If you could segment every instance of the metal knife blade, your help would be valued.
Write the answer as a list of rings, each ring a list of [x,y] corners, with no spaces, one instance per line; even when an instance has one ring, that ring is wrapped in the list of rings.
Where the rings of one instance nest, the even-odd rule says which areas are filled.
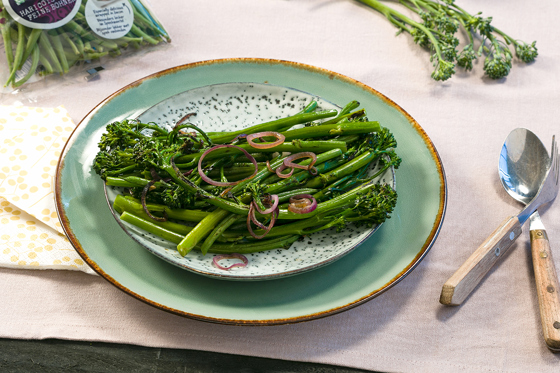
[[[544,225],[537,210],[530,217],[530,233],[532,257],[541,318],[542,328],[545,341],[549,349],[553,351],[560,351],[560,287],[546,231]]]
[[[544,224],[543,224],[538,211],[535,211],[530,217],[530,231],[537,230],[545,230]]]

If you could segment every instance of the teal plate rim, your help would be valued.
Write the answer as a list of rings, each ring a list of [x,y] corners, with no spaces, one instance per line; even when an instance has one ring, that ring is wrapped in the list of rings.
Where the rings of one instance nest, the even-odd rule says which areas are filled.
[[[282,60],[255,58],[230,58],[196,62],[171,68],[149,75],[122,88],[108,97],[92,109],[76,127],[62,150],[55,176],[55,202],[61,224],[69,240],[79,254],[90,267],[102,277],[121,290],[137,299],[162,310],[197,320],[232,325],[275,325],[301,322],[333,315],[360,305],[376,297],[394,286],[410,273],[421,262],[435,242],[442,226],[447,205],[447,190],[446,177],[441,159],[434,145],[422,127],[405,111],[390,99],[372,88],[352,78],[324,69],[301,63]],[[213,70],[223,69],[232,74],[231,81],[243,81],[252,82],[255,77],[266,75],[267,69],[276,69],[275,73],[279,76],[287,72],[294,75],[292,84],[299,85],[298,79],[305,78],[320,90],[327,89],[336,90],[338,95],[356,93],[368,100],[374,100],[376,105],[384,106],[389,112],[388,116],[409,125],[402,128],[406,137],[412,137],[412,147],[420,152],[425,164],[420,168],[429,175],[413,174],[416,180],[421,182],[423,176],[428,176],[426,189],[430,202],[414,202],[418,210],[411,214],[418,214],[422,204],[430,204],[426,212],[421,212],[425,224],[419,225],[405,218],[412,213],[402,207],[389,222],[394,221],[398,224],[372,245],[399,246],[404,239],[410,242],[406,257],[379,278],[364,278],[362,283],[339,289],[336,280],[352,283],[356,282],[355,273],[331,281],[318,281],[311,276],[343,276],[324,269],[318,269],[305,274],[294,276],[308,282],[313,288],[286,301],[270,301],[265,293],[272,289],[280,289],[289,279],[263,281],[273,284],[271,289],[257,286],[256,290],[263,299],[255,300],[245,293],[240,296],[255,308],[247,311],[244,304],[238,302],[236,297],[231,305],[226,300],[206,299],[197,292],[193,298],[176,299],[178,294],[162,294],[163,298],[153,292],[159,284],[149,283],[147,278],[140,288],[127,277],[139,276],[122,263],[117,263],[125,275],[114,269],[110,260],[115,259],[101,256],[97,249],[85,238],[96,238],[81,226],[87,223],[78,222],[79,211],[78,198],[70,197],[66,189],[76,190],[80,187],[70,188],[69,181],[74,174],[79,166],[84,170],[83,160],[66,157],[89,123],[102,120],[108,115],[105,108],[132,94],[145,94],[145,86],[161,84],[165,80],[187,74],[193,84],[189,89],[216,83],[203,73]],[[365,264],[356,265],[356,261],[365,259],[354,254],[341,259],[342,264],[332,263],[325,267],[349,268],[350,261],[354,261],[351,266],[373,265],[372,253],[366,257]],[[114,114],[112,120],[122,119],[143,112],[142,107]],[[175,86],[165,86],[170,90],[164,94],[168,97],[185,90]],[[397,192],[403,183],[400,168],[397,172]],[[417,201],[420,197],[409,189],[404,192],[411,195],[408,200]],[[356,276],[369,273],[369,268],[357,268]],[[342,294],[349,287],[357,287],[349,294]],[[311,89],[307,91],[321,97],[325,95]],[[396,234],[403,236],[397,244],[390,243],[397,238]],[[303,298],[304,293],[310,295],[313,304]],[[260,83],[281,84],[264,79]],[[306,91],[302,88],[286,84],[285,86]],[[68,167],[73,172],[71,176],[64,170]],[[366,241],[357,252],[364,251],[363,246],[368,246]],[[223,280],[208,279],[203,281],[217,281],[223,284]],[[178,273],[171,271],[169,280]],[[105,200],[101,201],[109,214]],[[113,224],[120,228],[115,220],[111,219]],[[201,284],[213,288],[214,284]],[[231,287],[223,292],[232,292]],[[321,282],[331,285],[317,285]],[[252,70],[258,70],[255,76]],[[206,277],[197,274],[191,276]]]

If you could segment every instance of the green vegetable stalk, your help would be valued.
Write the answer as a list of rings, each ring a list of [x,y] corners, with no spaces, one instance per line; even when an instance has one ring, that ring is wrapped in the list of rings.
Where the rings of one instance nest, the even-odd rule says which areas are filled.
[[[7,78],[3,87],[19,88],[35,75],[42,76],[53,74],[67,74],[74,66],[80,66],[108,55],[115,57],[120,55],[128,49],[137,49],[144,46],[151,46],[171,41],[164,28],[151,15],[140,0],[131,0],[134,18],[131,30],[124,36],[113,40],[106,39],[94,33],[89,27],[86,20],[84,2],[72,20],[64,25],[55,29],[45,30],[29,28],[15,21],[0,3],[0,30],[5,51],[7,70]]]
[[[397,194],[390,186],[371,183],[374,176],[368,170],[377,165],[379,175],[391,167],[397,168],[401,161],[395,152],[396,141],[391,132],[377,122],[367,120],[364,110],[356,110],[359,104],[353,101],[340,110],[322,111],[313,102],[293,116],[255,125],[239,131],[206,133],[192,124],[176,125],[170,132],[156,125],[127,119],[109,124],[99,143],[99,150],[93,165],[95,171],[110,185],[128,189],[133,196],[118,195],[113,206],[123,220],[177,244],[177,251],[185,257],[192,249],[204,253],[243,253],[287,247],[302,236],[333,227],[341,228],[348,224],[379,224],[389,217],[396,203]],[[285,135],[284,144],[266,145],[266,139],[260,146],[250,145],[242,135],[265,131]],[[314,206],[307,211],[294,209],[292,198],[313,194]],[[283,173],[279,167],[294,167],[293,172]],[[272,211],[265,212],[276,197],[278,201]],[[195,129],[199,135],[183,132],[183,128]],[[236,148],[221,145],[234,141]],[[266,165],[259,164],[255,158],[267,161]],[[249,163],[241,162],[246,157]]]
[[[380,0],[356,0],[383,14],[399,31],[408,33],[412,36],[415,43],[431,51],[431,60],[435,68],[431,75],[436,81],[445,81],[455,74],[455,67],[458,66],[468,71],[473,69],[473,61],[485,55],[483,68],[487,76],[493,79],[501,79],[508,75],[512,66],[513,55],[509,47],[514,49],[516,55],[522,62],[529,63],[535,60],[538,54],[535,41],[530,44],[513,38],[499,29],[491,25],[492,17],[483,18],[480,12],[473,15],[457,5],[454,0],[435,1],[431,0],[399,0],[400,4],[407,8],[418,16],[418,21],[406,16],[394,8],[387,5]],[[467,44],[459,51],[459,41],[456,36],[460,28],[466,32],[468,39]]]

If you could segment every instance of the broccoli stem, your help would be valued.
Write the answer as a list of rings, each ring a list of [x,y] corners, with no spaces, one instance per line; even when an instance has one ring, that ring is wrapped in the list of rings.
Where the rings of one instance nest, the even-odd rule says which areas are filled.
[[[163,216],[165,214],[171,219],[173,219],[191,222],[200,222],[211,213],[206,211],[185,209],[172,209],[167,206],[158,204],[148,203],[147,206],[148,210],[154,215],[159,215]],[[113,209],[119,213],[126,211],[135,215],[141,215],[145,214],[142,204],[136,199],[131,197],[125,197],[121,195],[118,195],[113,203]]]
[[[309,113],[314,111],[317,109],[318,105],[317,101],[313,100],[303,108],[298,114],[307,113]]]
[[[317,153],[324,152],[335,149],[339,149],[343,152],[347,152],[346,143],[341,141],[308,141],[295,139],[288,143],[284,143],[272,148],[264,149],[256,149],[247,144],[243,144],[237,145],[238,147],[248,151],[274,153],[280,153],[287,152],[291,153],[304,152],[312,152]],[[238,149],[228,147],[217,149],[205,156],[204,160],[219,159],[229,155],[241,153]],[[202,156],[202,153],[194,153],[178,157],[177,162],[185,162],[198,159]]]
[[[243,216],[232,214],[230,214],[220,222],[216,226],[212,231],[207,237],[199,249],[204,256],[212,246],[217,239],[222,235],[225,230],[238,221],[244,218]]]
[[[181,235],[181,239],[192,230],[192,226],[188,226],[183,224],[171,221],[159,221],[151,219],[145,212],[141,211],[134,211],[136,212],[128,211],[122,211],[121,216],[125,214],[132,215],[150,222],[155,225],[159,227],[173,232],[177,234]]]
[[[243,190],[249,183],[255,183],[259,182],[267,177],[273,173],[268,170],[268,168],[264,168],[257,173],[251,180],[242,181],[231,188],[230,192],[235,195],[239,192]],[[275,169],[280,166],[286,157],[280,157],[274,161],[270,163],[272,169]],[[334,150],[341,153],[339,149]]]
[[[121,187],[142,187],[147,185],[152,180],[150,180],[135,176],[126,176],[122,178],[113,177],[109,175],[106,179],[106,185],[110,186]],[[157,182],[153,185],[156,187],[166,187],[167,185],[162,182]]]
[[[316,155],[316,164],[320,165],[326,162],[339,157],[343,155],[342,150],[338,149],[333,149]],[[275,172],[269,172],[266,178],[261,179],[263,184],[272,184],[284,179],[280,178]],[[307,166],[312,163],[310,158],[306,158],[301,160],[296,161],[297,164],[301,166]],[[274,169],[279,166],[281,163],[275,167],[273,164],[272,169]],[[285,161],[283,157],[282,162]]]
[[[296,235],[301,236],[308,235],[331,227],[335,219],[326,214],[320,214],[287,224],[273,227],[265,237],[269,238],[284,236]],[[251,237],[246,230],[237,230],[233,231],[229,231],[229,234],[242,236],[244,238],[251,238]],[[262,235],[265,231],[261,229],[257,229],[253,232],[257,235]],[[306,213],[301,215],[307,215]]]
[[[308,171],[303,171],[295,173],[289,177],[272,184],[268,184],[265,188],[266,193],[275,194],[284,191],[290,188],[300,186],[304,181],[308,179],[311,175]],[[318,174],[322,174],[343,164],[346,160],[342,157],[337,157],[315,165]],[[320,178],[320,176],[315,178]]]
[[[298,188],[300,189],[296,189],[283,192],[277,193],[279,199],[279,203],[282,203],[287,201],[292,197],[303,194],[314,194],[318,192],[318,190],[317,189],[309,188]]]
[[[248,242],[241,244],[235,243],[213,243],[206,251],[214,254],[221,254],[236,253],[245,254],[276,249],[287,249],[300,237],[296,235],[284,236],[274,239],[266,240],[262,240],[255,242]],[[183,240],[183,235],[167,228],[159,226],[151,221],[142,218],[128,212],[124,212],[120,217],[122,220],[134,225],[150,233],[167,240],[173,243],[178,244]],[[194,249],[198,250],[202,249],[201,245],[197,245]]]
[[[222,144],[230,142],[236,137],[243,134],[249,134],[268,131],[281,131],[286,130],[296,125],[307,123],[318,120],[331,117],[337,114],[337,110],[326,110],[324,111],[313,112],[309,113],[305,112],[296,114],[290,117],[284,118],[256,125],[243,129],[237,131],[208,134],[213,143],[218,144]]]
[[[368,151],[360,155],[352,160],[345,163],[329,172],[321,173],[321,177],[310,180],[305,184],[305,187],[312,188],[316,188],[321,187],[330,183],[337,179],[353,173],[357,170],[368,165],[377,157],[376,153]]]
[[[213,244],[208,252],[216,254],[224,254],[231,253],[248,254],[256,252],[266,251],[276,249],[288,249],[294,242],[298,240],[300,236],[296,235],[290,236],[283,236],[275,239],[267,240],[264,239],[256,242],[239,244],[237,243],[227,243]]]
[[[153,220],[149,220],[125,211],[121,214],[120,219],[124,221],[134,225],[148,232],[156,235],[168,241],[178,244],[182,239],[184,235],[177,233],[170,229],[157,224]]]
[[[183,256],[187,255],[195,246],[213,230],[215,226],[223,220],[230,212],[226,210],[221,209],[217,209],[209,214],[194,227],[181,241],[178,245],[177,248],[180,254]]]
[[[328,120],[322,123],[322,125],[331,124],[337,123],[338,122],[353,110],[357,109],[358,108],[360,104],[358,101],[354,100],[345,105],[334,118]]]
[[[434,35],[432,31],[423,25],[413,20],[399,12],[383,4],[377,0],[356,0],[373,8],[381,13],[387,17],[390,21],[396,25],[401,29],[406,32],[410,33],[410,29],[402,24],[404,23],[417,28],[425,33],[425,34],[430,40],[439,61],[443,61],[444,60],[442,56],[438,41]]]
[[[378,122],[349,122],[345,123],[339,124],[338,123],[295,129],[280,133],[285,136],[285,141],[290,141],[294,139],[323,137],[330,135],[340,135],[363,134],[374,132],[378,132],[380,130],[380,126]]]
[[[330,200],[318,203],[317,207],[314,211],[304,214],[300,214],[292,212],[286,209],[279,209],[278,219],[282,220],[286,220],[290,219],[295,220],[300,220],[312,217],[319,214],[328,212],[328,211],[336,209],[343,209],[348,208],[359,195],[367,193],[369,189],[374,188],[376,184],[365,184],[367,185],[362,185]]]

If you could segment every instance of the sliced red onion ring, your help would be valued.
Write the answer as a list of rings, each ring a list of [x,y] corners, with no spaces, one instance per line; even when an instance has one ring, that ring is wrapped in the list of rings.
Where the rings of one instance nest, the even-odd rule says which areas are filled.
[[[264,215],[272,213],[277,208],[279,203],[279,199],[278,195],[270,195],[270,199],[273,205],[269,207],[264,210],[261,210],[257,203],[253,202],[255,206],[255,208],[259,213]]]
[[[255,206],[254,202],[251,202],[249,209],[249,215],[250,219],[255,225],[261,229],[267,230],[265,229],[267,228],[265,225],[258,221],[255,215]]]
[[[278,209],[274,210],[272,214],[271,220],[268,226],[269,227],[260,228],[265,230],[265,232],[261,235],[260,236],[255,234],[251,226],[251,222],[252,220],[251,215],[255,216],[254,215],[254,202],[251,202],[251,204],[249,208],[249,214],[247,220],[247,227],[249,232],[253,238],[260,239],[264,238],[270,231],[274,225],[276,221],[278,214]],[[263,225],[260,222],[259,225]]]
[[[285,139],[285,136],[277,132],[269,131],[261,132],[248,135],[246,138],[247,143],[252,147],[259,149],[268,149],[279,145],[283,143]],[[257,138],[270,137],[270,136],[275,137],[277,140],[271,143],[257,143],[253,142],[253,139]]]
[[[283,164],[287,167],[309,170],[313,167],[317,160],[317,157],[315,153],[311,152],[301,152],[289,156],[284,159]],[[311,163],[308,165],[300,165],[296,163],[293,162],[296,160],[300,159],[303,158],[311,158]]]
[[[153,168],[150,168],[150,174],[153,180],[157,181],[161,180],[161,178],[157,172],[156,172],[155,168],[151,167]]]
[[[220,197],[224,197],[227,196],[227,195],[231,190],[233,188],[229,187],[231,188],[227,188],[223,190],[220,194]]]
[[[291,212],[300,214],[309,213],[313,211],[317,208],[317,201],[312,195],[308,194],[302,194],[291,197],[289,201],[290,203],[288,210]],[[310,201],[309,202],[304,201]]]
[[[248,264],[248,260],[244,255],[236,253],[231,253],[233,254],[222,254],[214,256],[213,260],[213,264],[218,268],[224,270],[229,270],[235,267],[246,267]],[[231,265],[228,267],[223,266],[219,264],[219,260],[220,261],[226,259],[238,259],[242,261],[242,263],[235,263]]]
[[[269,159],[268,161],[267,159],[266,164],[268,171],[272,172],[273,173],[275,172],[274,168],[273,170],[270,164]]]
[[[230,143],[232,143],[240,139],[245,139],[247,136],[247,134],[241,134],[237,136],[233,139],[232,139]]]
[[[142,191],[141,198],[141,202],[144,212],[152,219],[156,221],[163,222],[167,221],[167,215],[164,209],[164,217],[159,217],[152,215],[148,209],[146,201],[148,191],[151,189],[156,180],[152,180],[147,184],[146,184]]]
[[[196,115],[196,113],[189,113],[187,114],[180,119],[175,125],[175,127],[179,126],[181,124],[185,121],[192,116]]]
[[[275,171],[278,177],[282,178],[286,178],[291,177],[294,171],[294,168],[291,168],[289,173],[285,174],[281,172],[287,168],[289,167],[285,166],[287,165],[281,164]]]
[[[199,160],[198,165],[198,172],[201,178],[206,182],[211,185],[218,186],[232,186],[237,184],[243,181],[253,178],[257,173],[259,171],[257,162],[254,157],[249,154],[246,150],[237,146],[228,144],[220,144],[206,150],[202,155]],[[218,149],[226,147],[229,148],[235,148],[243,152],[244,154],[251,162],[254,165],[255,169],[254,173],[250,176],[244,179],[233,182],[221,182],[215,181],[206,176],[202,170],[202,162],[205,156],[211,152]]]

